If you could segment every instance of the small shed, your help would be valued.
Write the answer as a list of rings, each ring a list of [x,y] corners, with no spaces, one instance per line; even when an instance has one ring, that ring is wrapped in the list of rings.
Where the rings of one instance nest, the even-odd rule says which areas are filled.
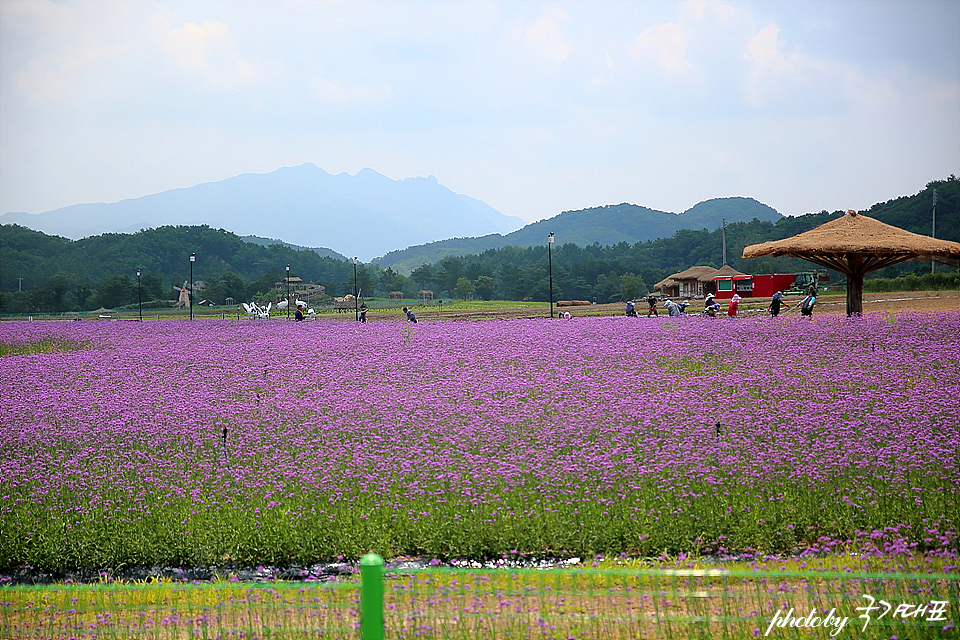
[[[388,299],[391,300],[402,300],[404,294],[400,291],[392,291],[388,293]]]
[[[422,290],[417,293],[417,298],[419,302],[425,303],[429,301],[432,302],[434,298],[434,292],[431,290]]]

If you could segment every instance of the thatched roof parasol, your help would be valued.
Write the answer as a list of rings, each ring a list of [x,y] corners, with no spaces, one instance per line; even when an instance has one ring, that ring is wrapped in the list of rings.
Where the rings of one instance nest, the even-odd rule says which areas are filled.
[[[955,266],[960,258],[960,243],[941,240],[909,232],[851,211],[845,215],[809,231],[790,238],[748,246],[743,250],[743,259],[769,255],[797,257],[827,268],[839,271],[847,275],[847,315],[861,313],[863,277],[865,273],[901,262],[912,260],[929,260]]]
[[[715,277],[722,276],[733,276],[746,275],[725,264],[721,268],[713,270],[709,273],[705,273],[697,279],[701,282],[711,282]]]

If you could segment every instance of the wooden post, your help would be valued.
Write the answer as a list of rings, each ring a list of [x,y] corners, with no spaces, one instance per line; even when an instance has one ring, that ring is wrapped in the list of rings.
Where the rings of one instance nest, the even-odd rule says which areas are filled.
[[[864,277],[861,272],[856,274],[848,274],[847,279],[847,287],[846,308],[848,317],[854,314],[858,315],[862,314],[862,306],[863,284]]]
[[[864,275],[862,270],[863,258],[862,254],[850,254],[847,261],[849,269],[847,276],[846,309],[847,316],[858,315],[862,315],[863,278],[864,280]]]

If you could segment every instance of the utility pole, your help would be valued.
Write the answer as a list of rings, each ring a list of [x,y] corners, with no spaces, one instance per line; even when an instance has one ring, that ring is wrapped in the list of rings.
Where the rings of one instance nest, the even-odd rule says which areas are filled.
[[[550,232],[548,236],[548,260],[549,282],[550,315],[551,319],[554,317],[553,304],[553,293],[552,270],[552,252],[551,248],[555,239],[554,232]]]
[[[196,259],[196,254],[192,253],[189,258],[190,266],[190,284],[189,295],[190,319],[192,322],[193,318],[193,290],[194,286],[193,279],[193,266]]]
[[[726,253],[726,248],[725,225],[725,218],[722,218],[722,262],[724,266],[727,264]]]
[[[22,283],[23,277],[18,277],[18,292],[22,292]]]
[[[357,274],[357,264],[358,258],[354,256],[353,260],[354,274],[354,288],[355,310],[355,321],[359,321],[358,295]]]
[[[932,232],[931,236],[935,238],[936,226],[936,210],[937,194],[935,188],[933,191],[932,219]],[[934,273],[935,269],[935,261],[931,259],[931,273]]]

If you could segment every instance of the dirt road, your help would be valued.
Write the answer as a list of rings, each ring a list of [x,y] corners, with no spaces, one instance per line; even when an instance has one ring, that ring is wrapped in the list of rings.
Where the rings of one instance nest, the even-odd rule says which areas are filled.
[[[943,311],[960,309],[960,291],[912,291],[908,292],[864,293],[863,309],[865,314],[907,311]],[[500,319],[515,318],[548,318],[550,313],[548,304],[541,307],[516,309],[468,310],[433,310],[429,308],[415,308],[419,321]],[[624,306],[621,302],[609,304],[574,307],[553,308],[555,317],[561,311],[569,311],[573,316],[615,315],[624,313]],[[834,314],[845,314],[845,294],[826,294],[819,297],[815,315]],[[769,299],[743,299],[740,308],[743,315],[765,314]],[[395,320],[404,318],[402,312],[392,313],[376,313],[367,314],[369,320]],[[791,308],[800,298],[791,298],[783,313],[798,314]],[[694,301],[691,308],[693,313],[699,313],[702,309],[702,301]],[[646,303],[641,303],[636,306],[642,317],[646,312]],[[666,315],[661,307],[660,316]]]

